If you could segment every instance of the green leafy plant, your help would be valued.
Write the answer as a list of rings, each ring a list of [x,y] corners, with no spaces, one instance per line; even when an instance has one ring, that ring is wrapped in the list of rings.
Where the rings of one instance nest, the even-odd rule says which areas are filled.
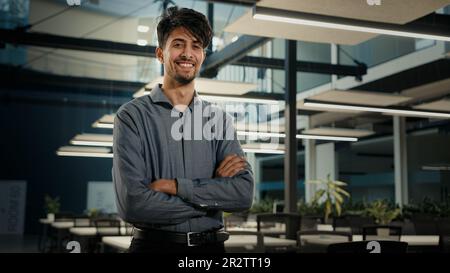
[[[316,203],[308,203],[306,202],[302,199],[300,199],[297,203],[297,209],[300,215],[304,216],[305,215],[319,215],[323,214],[323,206]]]
[[[366,212],[367,204],[365,200],[366,199],[364,199],[360,201],[355,201],[351,198],[350,197],[347,201],[342,204],[342,214],[349,215],[355,215],[366,216]]]
[[[433,200],[429,197],[424,197],[422,201],[417,203],[411,200],[411,204],[405,205],[403,207],[402,213],[404,218],[411,218],[415,216],[424,217],[422,216],[437,217],[450,217],[450,206],[448,200],[440,201]]]
[[[255,202],[248,212],[253,213],[261,213],[272,212],[273,210],[273,208],[274,200],[270,198],[265,198],[257,202]]]
[[[45,201],[45,210],[47,214],[53,213],[54,214],[59,213],[60,209],[60,198],[58,197],[53,198],[47,194],[46,194],[44,199]]]
[[[386,225],[388,224],[400,215],[402,209],[398,208],[393,208],[387,201],[383,200],[376,200],[371,203],[366,210],[369,216],[371,216],[375,218],[376,223],[382,225]]]
[[[350,194],[345,190],[341,187],[347,186],[347,183],[340,181],[334,181],[330,179],[330,175],[329,173],[326,180],[317,180],[307,181],[307,183],[314,184],[322,186],[319,190],[316,191],[313,199],[312,204],[318,206],[319,201],[324,197],[325,198],[323,203],[324,207],[324,211],[323,209],[325,223],[327,223],[330,215],[335,212],[337,216],[340,216],[342,211],[342,206],[345,197],[350,197]]]

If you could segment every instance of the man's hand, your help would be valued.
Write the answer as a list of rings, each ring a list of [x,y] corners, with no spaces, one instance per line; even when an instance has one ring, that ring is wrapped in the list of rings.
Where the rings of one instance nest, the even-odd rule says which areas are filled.
[[[159,179],[149,184],[149,188],[155,191],[161,192],[172,195],[176,195],[177,193],[176,181],[173,179]]]
[[[231,155],[227,155],[224,159],[219,165],[215,173],[216,177],[231,177],[237,174],[239,171],[244,170],[247,164],[244,157],[239,156],[235,154]]]

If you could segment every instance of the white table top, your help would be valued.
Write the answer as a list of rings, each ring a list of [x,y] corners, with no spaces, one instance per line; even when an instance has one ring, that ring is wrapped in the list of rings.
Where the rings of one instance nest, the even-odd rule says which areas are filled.
[[[317,226],[317,230],[320,231],[334,231],[334,229],[332,225],[328,224],[318,224]]]
[[[285,234],[285,228],[281,227],[271,227],[269,228],[265,228],[261,229],[261,232],[264,234],[269,234],[267,233],[274,234],[281,234],[279,235]],[[230,227],[225,230],[227,231],[257,231],[257,228],[255,227]]]
[[[74,226],[74,225],[73,221],[62,221],[60,222],[55,222],[51,223],[51,226],[57,229],[68,229]]]
[[[133,236],[106,236],[102,237],[102,242],[105,244],[120,250],[123,251],[128,249],[131,243],[132,237]]]
[[[74,234],[78,236],[95,236],[97,233],[97,229],[94,227],[73,227],[69,229],[70,233]],[[109,232],[112,234],[116,232],[117,232],[117,228],[112,227],[110,228],[102,228],[102,232],[104,233],[108,233]],[[120,228],[120,233],[123,234],[127,233],[126,232],[125,226]]]
[[[277,234],[275,233],[284,234],[285,232],[285,225],[277,225],[277,226],[266,228],[262,228],[261,231],[263,234],[266,233]],[[225,230],[230,231],[257,231],[257,226],[238,226],[234,227],[229,227]],[[322,231],[333,231],[334,229],[332,225],[326,224],[318,224],[317,226],[317,230]]]
[[[256,236],[252,235],[230,235],[229,239],[225,242],[225,247],[242,247],[250,245],[252,245],[256,246],[257,240]],[[264,236],[264,245],[267,247],[295,247],[297,243],[296,240],[291,240],[287,239],[279,238]]]
[[[407,242],[409,246],[435,246],[439,245],[439,236],[437,235],[402,235],[400,240],[403,242]],[[362,235],[353,235],[353,241],[362,241]]]
[[[39,221],[41,224],[50,224],[54,222],[55,221],[45,218],[40,218]]]
[[[225,243],[225,248],[230,247],[237,247],[256,246],[256,237],[251,235],[230,235],[230,237]],[[120,250],[124,250],[128,249],[131,243],[132,236],[102,236],[102,242],[108,245],[116,248]],[[264,236],[264,245],[267,247],[296,247],[296,241],[292,240],[270,237]]]

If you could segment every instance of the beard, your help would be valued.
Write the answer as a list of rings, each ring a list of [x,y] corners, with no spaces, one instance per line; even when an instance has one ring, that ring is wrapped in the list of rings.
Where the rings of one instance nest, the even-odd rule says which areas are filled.
[[[180,73],[176,72],[174,78],[178,83],[185,85],[190,83],[196,78],[197,74],[197,73],[195,70],[192,76],[188,75],[183,75]]]
[[[196,75],[194,73],[194,75],[190,77],[188,75],[188,77],[180,75],[181,74],[176,74],[174,79],[179,83],[183,85],[189,84],[190,83],[195,79]]]

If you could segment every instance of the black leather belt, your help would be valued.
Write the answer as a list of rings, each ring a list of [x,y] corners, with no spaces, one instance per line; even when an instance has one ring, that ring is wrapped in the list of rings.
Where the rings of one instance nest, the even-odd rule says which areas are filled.
[[[145,230],[135,228],[133,235],[133,238],[156,242],[163,242],[161,241],[183,244],[190,246],[196,246],[205,244],[209,244],[218,243],[226,241],[229,237],[229,233],[222,231],[198,232],[189,232],[187,233],[145,229]]]

